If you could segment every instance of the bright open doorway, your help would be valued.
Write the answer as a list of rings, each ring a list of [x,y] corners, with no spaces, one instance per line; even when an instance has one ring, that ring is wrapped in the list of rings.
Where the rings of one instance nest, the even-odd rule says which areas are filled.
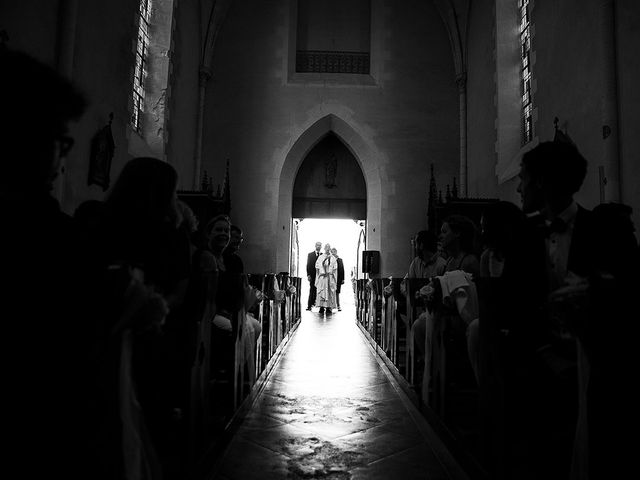
[[[303,219],[293,219],[295,226],[297,222],[298,256],[296,264],[298,265],[298,275],[303,279],[302,284],[301,301],[304,309],[306,305],[309,293],[309,285],[306,272],[306,261],[308,253],[314,250],[316,242],[321,242],[324,250],[324,244],[329,243],[332,248],[336,248],[338,255],[343,261],[345,272],[345,279],[341,289],[340,300],[341,305],[355,304],[351,279],[351,272],[357,273],[357,269],[360,268],[358,260],[358,249],[364,249],[362,233],[365,224],[364,220],[325,218],[305,218]]]

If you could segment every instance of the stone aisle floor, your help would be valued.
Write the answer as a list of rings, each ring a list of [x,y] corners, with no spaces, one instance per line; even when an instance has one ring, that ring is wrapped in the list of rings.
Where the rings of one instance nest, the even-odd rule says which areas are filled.
[[[301,323],[263,390],[235,434],[210,478],[225,480],[275,479],[433,479],[467,479],[425,421],[377,358],[355,323],[354,305],[345,305],[343,311],[323,318],[318,312],[303,312]]]

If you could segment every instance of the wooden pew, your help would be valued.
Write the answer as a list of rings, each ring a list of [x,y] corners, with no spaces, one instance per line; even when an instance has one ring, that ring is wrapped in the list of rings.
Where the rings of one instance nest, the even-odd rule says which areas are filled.
[[[278,343],[280,343],[284,337],[289,331],[291,326],[290,317],[291,319],[291,295],[289,291],[289,274],[286,272],[282,272],[277,275],[279,289],[284,292],[285,297],[280,306],[280,324],[282,338],[280,338]]]
[[[362,325],[368,330],[368,316],[369,306],[370,290],[367,286],[368,280],[363,278],[361,281],[362,285],[361,294],[362,295],[361,302],[361,313],[360,311]]]
[[[255,365],[255,373],[256,377],[262,373],[264,366],[262,355],[262,340],[264,333],[262,329],[260,335],[256,338]],[[248,284],[262,293],[264,289],[264,280],[265,278],[263,274],[248,274]],[[252,309],[251,311],[256,319],[260,324],[263,329],[263,320],[264,310],[263,306],[264,296]]]
[[[405,279],[406,297],[407,312],[406,319],[406,348],[405,353],[406,357],[405,377],[410,385],[414,385],[416,380],[416,358],[414,334],[414,323],[418,318],[426,309],[424,301],[416,298],[416,294],[421,288],[429,283],[429,279],[421,278],[409,278]],[[420,370],[419,374],[423,373]]]
[[[369,294],[368,321],[368,331],[372,339],[379,345],[381,341],[381,330],[385,311],[384,306],[385,300],[383,294],[383,289],[384,287],[382,278],[380,278],[370,280],[369,285],[371,286]]]
[[[276,326],[273,318],[276,316],[274,297],[273,297],[276,279],[274,274],[265,274],[264,292],[263,292],[265,297],[263,303],[264,310],[263,317],[263,361],[265,364],[269,361],[275,350],[277,333],[275,330]]]
[[[391,286],[391,294],[386,296],[384,303],[384,314],[381,332],[381,341],[380,346],[392,363],[396,364],[397,332],[397,296],[401,295],[400,286],[401,278],[393,278],[385,279],[383,283],[384,287]]]
[[[215,294],[217,290],[218,275],[214,273],[207,277],[201,292],[203,304],[194,323],[193,347],[196,352],[191,371],[191,386],[189,404],[188,469],[197,470],[207,465],[206,453],[223,445],[225,432],[240,410],[247,408],[244,402],[250,395],[255,395],[257,382],[264,382],[268,376],[263,373],[284,339],[288,338],[301,315],[300,290],[302,278],[282,274],[279,279],[273,274],[247,274],[247,283],[263,292],[263,299],[251,310],[262,325],[262,331],[253,344],[248,344],[249,326],[244,307],[232,316],[232,333],[223,339],[224,333],[214,331],[212,322],[215,315]],[[274,300],[274,292],[283,287],[288,293],[284,302]],[[249,345],[254,349],[255,358],[250,367],[247,363]],[[225,361],[225,365],[217,364],[213,354],[220,354],[218,361]],[[296,287],[295,293],[288,290],[289,284]],[[224,354],[218,350],[223,344],[226,350]]]
[[[360,311],[361,295],[360,291],[361,287],[359,280],[355,280],[355,319],[357,323],[360,323]]]
[[[458,315],[455,309],[446,308],[441,305],[436,305],[432,313],[436,318],[435,329],[431,334],[432,338],[431,353],[427,352],[430,362],[426,362],[423,377],[422,397],[424,402],[446,422],[452,423],[465,416],[469,416],[468,412],[477,408],[477,397],[478,393],[477,384],[469,358],[467,343],[466,327]]]
[[[198,304],[195,308],[194,318],[189,320],[194,322],[193,348],[196,352],[191,370],[189,408],[189,454],[188,463],[192,464],[195,460],[196,453],[202,450],[206,444],[207,432],[212,425],[210,402],[211,376],[210,372],[211,360],[211,322],[215,312],[214,293],[217,287],[217,275],[214,271],[203,275],[198,283],[198,290],[193,297]]]
[[[293,284],[296,290],[294,297],[294,322],[297,322],[301,317],[302,305],[301,301],[302,283],[302,277],[292,277],[294,282]]]
[[[232,324],[232,332],[234,336],[233,391],[233,411],[237,410],[244,397],[245,391],[245,375],[246,353],[245,344],[247,332],[246,313],[243,306],[241,309],[235,312]]]

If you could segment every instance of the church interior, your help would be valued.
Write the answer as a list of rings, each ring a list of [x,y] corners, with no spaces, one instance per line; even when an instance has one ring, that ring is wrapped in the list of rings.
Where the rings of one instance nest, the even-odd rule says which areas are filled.
[[[6,232],[1,246],[6,305],[29,310],[13,331],[14,348],[32,352],[6,385],[15,392],[34,388],[31,375],[46,376],[35,394],[17,394],[14,407],[25,419],[10,431],[25,479],[60,474],[72,478],[145,480],[352,479],[465,479],[510,480],[623,478],[614,474],[627,458],[620,431],[629,411],[615,403],[626,357],[623,303],[636,295],[640,214],[640,161],[633,142],[640,137],[640,2],[633,0],[22,0],[0,4],[3,167],[2,193]],[[488,239],[489,212],[525,219],[529,162],[546,152],[558,165],[575,152],[587,168],[566,202],[604,222],[590,229],[580,261],[598,263],[588,274],[588,307],[562,311],[562,338],[571,348],[571,365],[554,376],[533,366],[508,318],[533,318],[537,265],[531,250],[511,261],[476,250],[478,268],[470,275],[463,256],[455,269],[442,249],[458,216],[471,221],[479,243]],[[337,256],[324,248],[332,237],[299,236],[308,219],[351,219],[348,248],[339,243]],[[45,189],[39,184],[39,145],[55,145],[56,159]],[[564,246],[565,229],[540,240],[552,261],[546,272],[554,283],[555,235]],[[424,276],[411,275],[414,258],[430,269],[437,256],[444,266]],[[508,253],[526,248],[527,234],[500,243]],[[495,258],[517,285],[493,282]],[[547,162],[557,185],[565,181],[565,167]],[[441,329],[430,323],[440,307],[451,324]],[[60,442],[55,432],[68,427],[75,440]],[[155,219],[164,202],[178,213]],[[480,354],[470,347],[478,319]],[[39,326],[56,315],[77,320]],[[454,303],[434,307],[434,294]],[[609,220],[612,211],[624,226]]]

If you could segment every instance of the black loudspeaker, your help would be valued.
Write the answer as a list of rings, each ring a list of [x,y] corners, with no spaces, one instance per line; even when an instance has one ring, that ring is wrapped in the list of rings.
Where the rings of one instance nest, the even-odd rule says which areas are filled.
[[[362,253],[362,273],[373,274],[380,274],[380,252],[375,250],[363,250]]]

